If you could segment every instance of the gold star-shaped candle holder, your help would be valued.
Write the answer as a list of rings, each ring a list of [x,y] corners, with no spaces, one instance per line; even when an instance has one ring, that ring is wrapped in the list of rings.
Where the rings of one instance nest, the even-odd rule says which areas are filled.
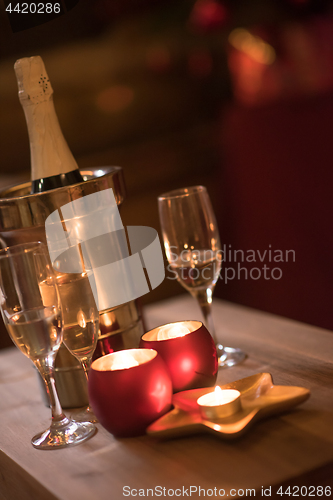
[[[150,425],[147,429],[147,434],[158,437],[165,438],[181,436],[191,434],[206,432],[212,433],[221,438],[228,439],[236,438],[245,432],[254,422],[268,416],[283,412],[305,401],[310,395],[310,390],[301,387],[274,385],[271,374],[267,373],[259,373],[219,387],[223,390],[230,389],[240,392],[240,404],[235,405],[231,415],[219,417],[219,413],[211,418],[206,415],[196,400],[202,396],[215,390],[211,387],[196,389],[180,392],[173,396],[173,409]]]

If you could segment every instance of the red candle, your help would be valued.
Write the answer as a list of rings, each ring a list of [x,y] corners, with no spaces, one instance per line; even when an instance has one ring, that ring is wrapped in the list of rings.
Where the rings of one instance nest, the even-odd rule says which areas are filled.
[[[109,432],[118,437],[136,436],[144,433],[147,426],[170,409],[172,398],[172,386],[169,373],[161,357],[156,351],[149,349],[130,349],[115,352],[97,359],[92,363],[89,375],[88,387],[89,393],[89,400],[95,414],[100,422]]]
[[[144,334],[141,338],[140,347],[155,349],[161,356],[165,362],[170,373],[174,392],[197,388],[213,386],[215,384],[218,370],[218,363],[215,345],[213,339],[203,324],[198,321],[180,321],[182,322],[171,323],[156,328]]]

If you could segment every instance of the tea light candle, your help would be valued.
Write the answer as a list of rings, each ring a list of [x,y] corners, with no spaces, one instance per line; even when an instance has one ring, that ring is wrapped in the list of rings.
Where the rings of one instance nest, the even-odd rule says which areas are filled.
[[[163,360],[155,350],[149,349],[130,349],[115,352],[99,358],[92,363],[89,375],[88,386],[90,403],[99,421],[109,432],[118,437],[133,436],[143,434],[147,426],[170,409],[172,401],[172,386],[170,376]]]
[[[216,420],[233,415],[241,409],[240,393],[238,390],[230,389],[226,389],[222,390],[219,386],[216,386],[214,391],[206,394],[197,399],[197,404],[199,405],[202,417],[211,420]]]
[[[188,320],[168,324],[160,326],[144,334],[141,338],[140,347],[144,348],[155,349],[161,356],[165,362],[170,374],[173,386],[173,391],[177,392],[197,388],[213,386],[215,384],[218,370],[218,363],[215,344],[213,339],[201,321]]]

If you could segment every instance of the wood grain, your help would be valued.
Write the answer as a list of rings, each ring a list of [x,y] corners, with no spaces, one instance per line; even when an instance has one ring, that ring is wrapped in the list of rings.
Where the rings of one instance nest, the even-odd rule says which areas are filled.
[[[148,436],[117,440],[100,426],[97,435],[84,444],[69,449],[46,452],[35,450],[30,443],[31,436],[49,425],[49,410],[42,403],[35,371],[30,362],[17,350],[10,348],[0,352],[0,498],[15,500],[56,498],[60,500],[97,498],[103,500],[124,498],[123,487],[148,489],[157,486],[173,489],[194,486],[203,488],[244,489],[254,488],[260,496],[261,487],[272,487],[272,498],[280,484],[323,484],[332,480],[333,454],[333,369],[332,365],[333,337],[331,332],[220,301],[215,299],[213,310],[219,339],[227,344],[243,348],[250,355],[242,365],[219,371],[218,384],[225,384],[259,372],[270,372],[276,384],[302,386],[311,390],[311,397],[303,404],[291,411],[256,423],[247,434],[235,441],[223,442],[210,435],[199,435],[163,441]],[[188,296],[146,307],[146,320],[148,328],[181,319],[200,319],[200,314],[194,301]],[[198,493],[192,493],[191,498],[201,498]],[[15,485],[15,477],[22,486]]]

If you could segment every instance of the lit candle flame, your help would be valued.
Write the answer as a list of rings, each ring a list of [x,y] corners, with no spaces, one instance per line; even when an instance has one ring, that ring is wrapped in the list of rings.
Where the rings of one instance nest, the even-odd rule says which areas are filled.
[[[211,393],[214,397],[214,405],[223,405],[229,403],[235,399],[239,396],[239,391],[231,389],[227,389],[223,390],[218,386],[216,386],[214,391],[215,392]]]
[[[233,401],[238,398],[240,394],[239,391],[232,389],[222,389],[218,386],[216,386],[214,391],[206,394],[197,399],[199,405],[214,406],[218,406],[225,405]]]
[[[214,395],[216,403],[216,404],[220,404],[219,405],[224,403],[223,393],[222,389],[218,386],[216,386],[214,391]]]

